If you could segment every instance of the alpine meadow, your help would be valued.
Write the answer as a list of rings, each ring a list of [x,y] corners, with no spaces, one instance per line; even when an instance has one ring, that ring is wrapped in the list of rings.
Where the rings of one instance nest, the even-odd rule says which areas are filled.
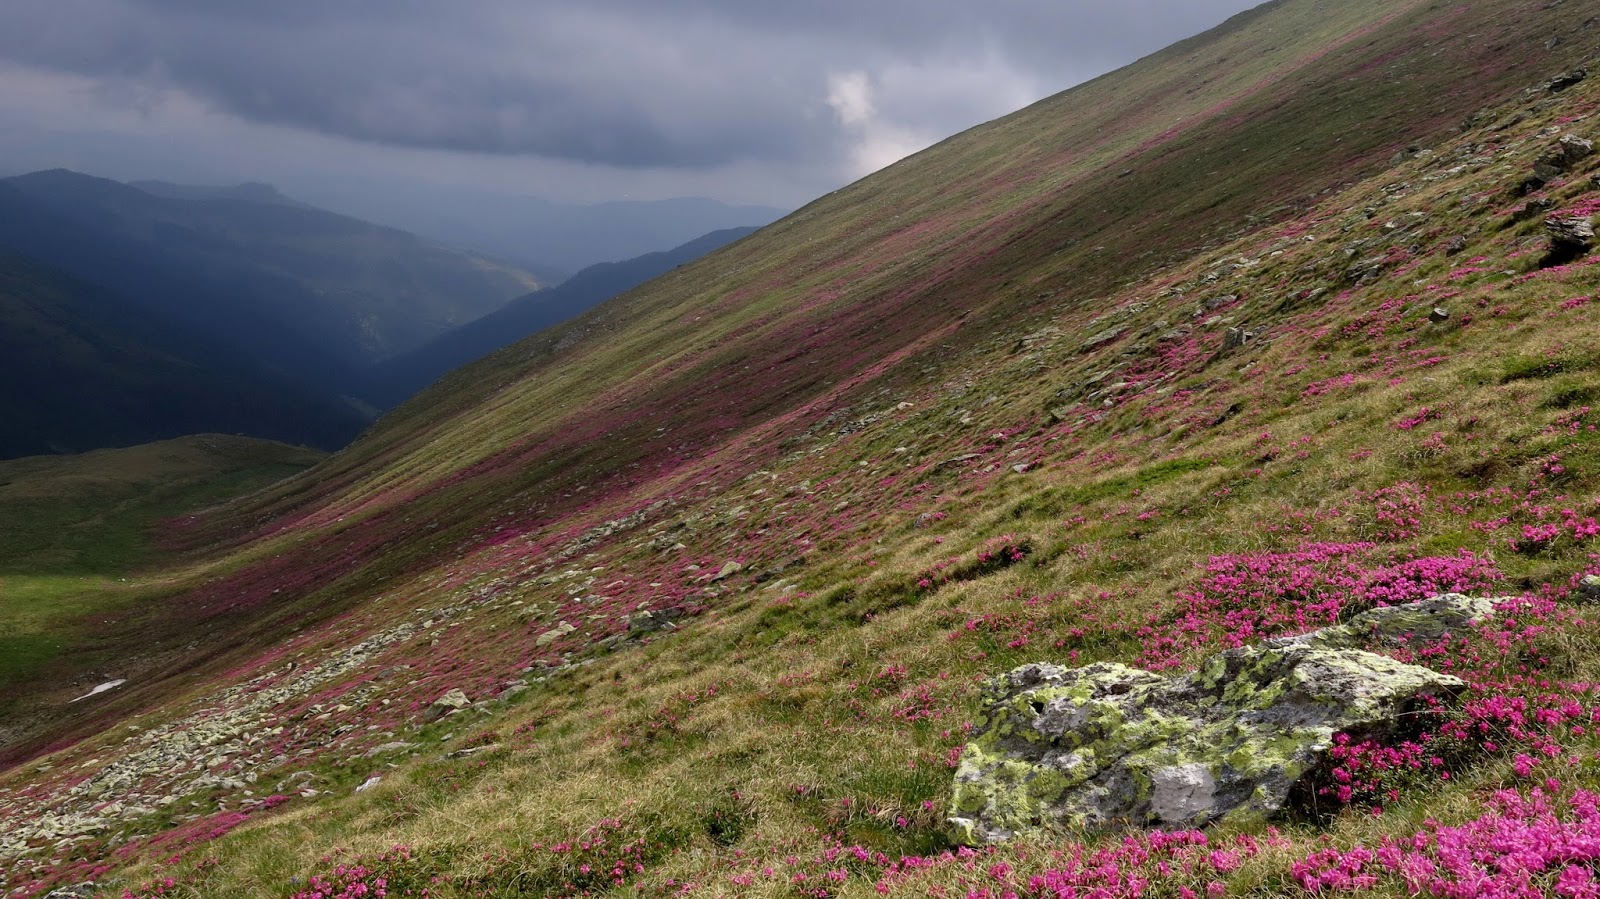
[[[1600,199],[1600,1],[1274,0],[1137,62],[938,143],[695,259],[655,259],[658,276],[559,324],[531,298],[461,338],[393,328],[382,347],[417,369],[500,345],[394,408],[335,454],[214,433],[85,454],[0,461],[0,881],[7,897],[297,899],[634,896],[843,897],[1600,897],[1600,265],[1594,226]],[[473,282],[525,294],[527,271],[471,256]],[[507,347],[489,339],[509,313],[549,326]],[[453,278],[467,256],[427,244]],[[428,290],[432,318],[467,318]],[[344,338],[379,340],[352,314]]]

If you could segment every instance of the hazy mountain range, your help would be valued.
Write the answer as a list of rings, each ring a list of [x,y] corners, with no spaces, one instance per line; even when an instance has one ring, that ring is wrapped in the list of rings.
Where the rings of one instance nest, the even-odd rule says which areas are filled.
[[[704,198],[683,198],[649,201],[617,201],[587,205],[558,203],[532,197],[450,190],[423,184],[405,192],[341,190],[339,183],[323,184],[319,202],[367,219],[389,223],[448,245],[468,247],[508,260],[550,281],[559,281],[593,264],[622,261],[684,244],[712,231],[769,224],[789,210],[753,205],[731,205]]]
[[[152,182],[124,184],[61,169],[0,180],[0,248],[6,267],[0,293],[8,382],[33,385],[8,397],[11,415],[0,428],[0,454],[77,451],[211,431],[237,432],[334,449],[349,440],[381,409],[395,404],[459,364],[570,316],[738,235],[727,234],[637,261],[601,266],[546,296],[541,280],[518,266],[300,203],[263,184],[211,187]],[[493,313],[500,316],[453,337],[455,330]]]

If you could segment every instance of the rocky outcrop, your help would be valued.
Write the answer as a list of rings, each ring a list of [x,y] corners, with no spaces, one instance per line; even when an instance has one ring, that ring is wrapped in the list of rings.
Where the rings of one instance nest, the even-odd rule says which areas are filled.
[[[1584,81],[1588,75],[1587,68],[1580,68],[1569,72],[1562,73],[1552,78],[1545,83],[1545,88],[1552,93],[1559,93]]]
[[[1545,229],[1550,241],[1549,252],[1541,264],[1547,267],[1572,262],[1588,254],[1593,248],[1596,234],[1592,223],[1588,218],[1556,216],[1545,220]]]
[[[1570,134],[1564,136],[1535,162],[1532,177],[1541,185],[1555,180],[1568,172],[1573,166],[1595,153],[1592,141]]]
[[[1457,695],[1466,685],[1457,678],[1356,648],[1414,639],[1429,642],[1493,613],[1492,601],[1450,594],[1410,605],[1371,610],[1338,627],[1218,653],[1191,675],[1173,678],[1108,662],[1071,670],[1048,664],[1028,665],[989,681],[977,734],[962,753],[949,817],[959,840],[969,844],[999,843],[1025,833],[1063,829],[1102,830],[1127,826],[1196,827],[1219,821],[1235,823],[1264,820],[1282,810],[1300,783],[1321,768],[1337,732],[1377,739],[1394,732],[1405,713]]]

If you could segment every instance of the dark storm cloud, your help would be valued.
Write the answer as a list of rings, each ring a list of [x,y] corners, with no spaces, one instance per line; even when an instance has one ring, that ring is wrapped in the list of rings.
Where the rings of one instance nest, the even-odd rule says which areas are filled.
[[[240,118],[377,144],[551,158],[622,167],[701,168],[752,160],[777,164],[845,159],[853,152],[882,155],[968,126],[1209,26],[1250,4],[1245,0],[1124,0],[1104,3],[815,0],[775,3],[746,0],[587,0],[565,3],[476,0],[7,0],[0,60],[98,79],[106,102],[134,106],[173,91]]]

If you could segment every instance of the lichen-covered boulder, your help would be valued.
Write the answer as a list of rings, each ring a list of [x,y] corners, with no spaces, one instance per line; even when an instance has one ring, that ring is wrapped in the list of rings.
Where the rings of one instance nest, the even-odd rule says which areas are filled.
[[[1393,732],[1404,714],[1458,694],[1466,685],[1457,678],[1352,647],[1351,643],[1397,640],[1408,629],[1427,640],[1493,613],[1491,601],[1450,595],[1388,610],[1373,610],[1343,625],[1300,637],[1225,651],[1207,659],[1197,672],[1175,679],[1109,662],[1071,670],[1043,663],[1024,666],[988,682],[979,727],[960,758],[949,817],[958,839],[967,844],[999,843],[1025,833],[1054,830],[1102,830],[1120,827],[1195,827],[1218,821],[1261,821],[1282,810],[1297,786],[1321,767],[1337,732],[1377,738]]]
[[[1498,600],[1454,594],[1445,594],[1405,605],[1377,607],[1358,614],[1345,623],[1301,635],[1267,640],[1262,644],[1269,647],[1301,645],[1325,649],[1341,649],[1395,646],[1405,643],[1426,644],[1435,642],[1447,634],[1463,631],[1476,622],[1492,616]]]

